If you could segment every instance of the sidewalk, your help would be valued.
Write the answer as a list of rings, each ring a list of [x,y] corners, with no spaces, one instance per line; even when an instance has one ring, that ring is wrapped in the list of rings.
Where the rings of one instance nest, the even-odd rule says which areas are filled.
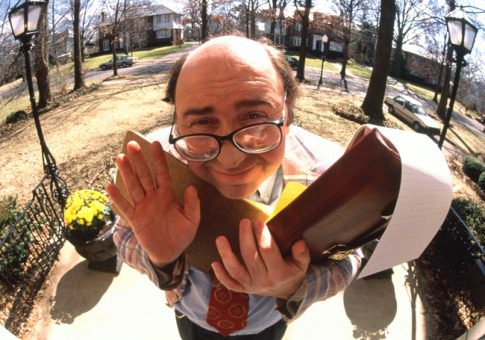
[[[117,339],[156,339],[179,340],[172,309],[166,306],[163,292],[157,289],[148,279],[124,264],[118,276],[92,271],[87,268],[87,262],[77,254],[74,248],[67,241],[61,252],[59,260],[50,276],[49,285],[33,314],[35,321],[32,332],[24,339],[46,340]],[[426,339],[426,332],[424,314],[421,303],[415,289],[416,281],[407,265],[394,267],[392,276],[357,280],[344,292],[326,301],[315,304],[301,317],[290,324],[284,338],[286,340],[355,339]],[[410,284],[405,283],[408,275]]]

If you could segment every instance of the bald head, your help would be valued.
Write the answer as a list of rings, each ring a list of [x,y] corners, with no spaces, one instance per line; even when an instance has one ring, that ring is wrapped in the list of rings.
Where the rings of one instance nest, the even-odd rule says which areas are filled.
[[[206,76],[222,80],[235,66],[241,72],[246,72],[251,67],[255,66],[267,72],[281,83],[282,88],[281,92],[282,96],[286,95],[286,100],[290,113],[288,121],[292,121],[292,111],[297,94],[297,84],[294,78],[293,73],[286,60],[282,52],[267,44],[242,37],[236,36],[221,36],[210,40],[180,59],[172,68],[166,92],[166,101],[176,104],[176,97],[181,89],[178,85],[179,79],[184,80],[189,80],[194,71],[200,71],[200,69],[206,70]]]

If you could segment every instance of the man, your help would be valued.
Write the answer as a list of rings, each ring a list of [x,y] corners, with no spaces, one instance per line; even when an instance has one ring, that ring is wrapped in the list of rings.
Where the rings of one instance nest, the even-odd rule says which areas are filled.
[[[185,161],[195,175],[215,186],[223,196],[232,199],[252,198],[268,205],[274,205],[288,179],[310,184],[339,156],[334,145],[298,127],[290,126],[297,88],[292,72],[281,53],[272,47],[242,37],[226,36],[213,39],[193,51],[174,66],[167,88],[167,99],[175,105],[175,121],[170,130],[164,130],[169,136],[152,143],[151,149],[155,164],[156,184],[152,179],[137,143],[129,143],[126,154],[117,157],[117,165],[134,202],[131,206],[112,183],[107,188],[113,202],[128,221],[118,220],[114,239],[123,260],[148,276],[162,289],[166,290],[168,303],[175,307],[179,331],[183,339],[223,339],[227,336],[237,339],[281,339],[286,328],[286,322],[298,316],[314,302],[328,298],[347,286],[358,270],[361,258],[354,253],[340,262],[330,261],[320,265],[310,264],[309,249],[302,239],[292,246],[290,256],[283,257],[263,222],[244,219],[240,221],[239,238],[242,261],[232,250],[226,237],[221,236],[214,240],[222,261],[212,262],[212,274],[205,273],[184,262],[184,252],[194,239],[200,220],[200,204],[196,188],[188,187],[185,191],[183,205],[179,205],[172,191],[161,147]],[[229,296],[238,299],[238,309],[221,311],[214,306]]]

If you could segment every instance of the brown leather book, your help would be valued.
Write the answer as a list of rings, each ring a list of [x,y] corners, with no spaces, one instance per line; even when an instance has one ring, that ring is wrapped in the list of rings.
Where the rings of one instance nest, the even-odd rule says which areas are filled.
[[[238,232],[239,222],[242,218],[258,219],[266,222],[282,253],[288,254],[293,243],[303,237],[309,245],[314,263],[329,258],[338,259],[340,255],[377,237],[384,229],[393,211],[399,190],[401,165],[399,155],[393,147],[375,128],[355,137],[342,157],[294,200],[268,221],[268,213],[255,203],[248,200],[233,200],[225,198],[210,184],[195,177],[186,165],[167,153],[165,154],[172,182],[172,188],[181,203],[184,189],[191,184],[197,188],[201,202],[201,223],[195,239],[186,252],[186,257],[190,264],[204,271],[209,271],[211,262],[219,258],[215,245],[215,238],[220,235],[227,236],[235,252],[239,254]],[[131,131],[126,134],[123,150],[125,152],[127,142],[134,140],[139,144],[153,174],[154,167],[150,152],[150,143],[142,136]],[[119,174],[116,180],[116,184],[126,198],[131,199]]]
[[[329,257],[337,259],[352,250],[379,236],[386,226],[393,212],[399,191],[401,171],[401,164],[398,152],[386,138],[376,129],[369,129],[356,136],[343,155],[299,196],[267,222],[268,227],[283,253],[288,253],[293,243],[302,238],[308,243],[313,261],[317,262]]]

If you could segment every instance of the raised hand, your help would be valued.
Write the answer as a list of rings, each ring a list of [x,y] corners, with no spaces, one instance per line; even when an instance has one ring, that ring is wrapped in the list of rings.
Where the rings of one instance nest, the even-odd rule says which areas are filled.
[[[223,263],[216,261],[211,264],[216,276],[221,283],[229,289],[234,291],[275,297],[283,299],[287,299],[294,294],[304,279],[310,262],[309,248],[303,240],[297,241],[292,247],[292,256],[288,258],[283,258],[267,227],[260,221],[251,221],[243,218],[240,223],[239,236],[241,253],[243,264],[235,255],[226,237],[220,235],[216,240],[216,244]]]
[[[119,155],[116,160],[120,173],[133,202],[132,204],[123,197],[114,183],[107,186],[107,191],[113,203],[127,220],[140,245],[147,253],[151,261],[158,267],[163,267],[178,258],[194,239],[200,220],[200,202],[195,187],[189,187],[185,190],[183,207],[179,204],[171,187],[170,179],[162,148],[159,142],[153,142],[150,147],[155,166],[155,181],[151,176],[145,159],[139,146],[135,141],[127,144],[127,153]]]

